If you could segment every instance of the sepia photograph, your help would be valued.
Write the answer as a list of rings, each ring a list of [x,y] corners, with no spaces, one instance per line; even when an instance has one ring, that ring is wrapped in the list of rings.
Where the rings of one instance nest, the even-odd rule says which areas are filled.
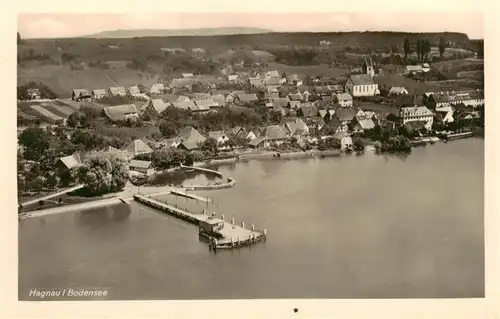
[[[151,13],[18,13],[17,18],[17,107],[18,301],[317,299],[485,298],[485,171],[484,16],[473,12],[408,12],[404,13],[334,12],[249,12],[163,13],[159,10]]]

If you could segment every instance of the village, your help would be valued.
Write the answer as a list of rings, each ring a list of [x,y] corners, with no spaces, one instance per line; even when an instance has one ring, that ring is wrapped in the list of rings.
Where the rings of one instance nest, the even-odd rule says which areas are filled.
[[[61,176],[72,176],[83,164],[87,155],[96,152],[122,154],[126,159],[130,181],[146,180],[158,172],[177,167],[182,164],[197,165],[229,161],[266,154],[273,157],[289,154],[319,154],[362,153],[366,150],[381,152],[410,152],[412,146],[447,138],[451,134],[472,135],[472,128],[482,126],[484,107],[484,94],[482,90],[444,91],[419,94],[401,86],[380,86],[377,81],[379,71],[370,57],[366,55],[361,66],[352,70],[343,84],[334,78],[323,76],[312,76],[308,78],[294,74],[281,73],[276,70],[259,72],[258,68],[244,72],[225,68],[219,77],[184,73],[168,82],[154,83],[148,87],[141,84],[132,87],[86,88],[74,88],[69,98],[43,99],[37,86],[27,88],[24,100],[18,102],[18,133],[22,135],[25,129],[36,127],[75,144],[75,134],[99,135],[96,125],[130,133],[129,138],[92,144],[50,160],[58,162],[48,165],[52,170],[52,186],[75,184],[74,179],[62,183]],[[29,156],[20,161],[21,190],[44,189],[45,180],[34,182],[35,187],[29,186],[22,172],[29,171],[38,159]],[[412,78],[432,71],[429,63],[406,66],[403,76]],[[133,135],[145,128],[157,129],[156,133]],[[26,144],[20,143],[17,155],[26,153]]]

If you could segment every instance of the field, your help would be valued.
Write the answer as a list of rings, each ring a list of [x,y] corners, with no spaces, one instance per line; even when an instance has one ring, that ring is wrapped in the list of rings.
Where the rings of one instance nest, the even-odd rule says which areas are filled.
[[[139,84],[143,84],[147,86],[155,83],[157,79],[134,70],[128,68],[122,64],[116,64],[106,70],[102,70],[87,67],[83,70],[71,70],[70,66],[64,65],[42,65],[18,66],[18,74],[17,83],[20,84],[31,80],[44,83],[52,89],[57,94],[61,97],[70,97],[74,88],[85,88],[90,90],[101,88],[105,89],[117,85],[128,87]]]
[[[156,126],[144,124],[144,126],[136,128],[122,127],[117,127],[111,126],[103,121],[97,123],[96,128],[97,133],[105,136],[126,137],[134,139],[139,139],[150,137],[154,133],[160,133],[158,127]]]
[[[292,66],[276,63],[271,61],[266,68],[263,68],[264,71],[277,70],[280,74],[285,73],[289,75],[296,74],[300,76],[304,76],[309,75],[311,76],[323,74],[325,76],[339,78],[340,81],[347,79],[348,73],[348,69],[344,68],[335,67],[331,67],[328,65],[321,65],[299,66]]]

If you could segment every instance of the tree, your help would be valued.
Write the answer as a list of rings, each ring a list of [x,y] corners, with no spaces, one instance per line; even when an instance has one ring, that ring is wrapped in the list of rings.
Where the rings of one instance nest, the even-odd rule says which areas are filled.
[[[364,152],[365,150],[365,145],[361,139],[357,138],[353,140],[353,148],[356,153],[360,154]]]
[[[439,49],[440,57],[442,58],[444,55],[445,50],[446,46],[446,44],[443,38],[440,38],[439,41]]]
[[[218,154],[218,143],[216,139],[212,138],[207,138],[200,146],[200,148],[206,158],[212,158],[217,156]]]
[[[83,164],[78,168],[77,175],[78,182],[85,184],[85,190],[88,195],[100,195],[108,193],[121,191],[124,187],[128,179],[128,168],[126,159],[120,154],[106,153],[97,153],[91,154],[85,159]]]
[[[17,32],[17,45],[19,45],[23,43],[22,39],[19,32]]]
[[[159,129],[162,135],[167,138],[171,138],[175,137],[178,133],[178,127],[177,123],[169,120],[162,120],[159,126]]]
[[[39,161],[42,157],[44,153],[49,147],[49,137],[46,132],[41,129],[37,127],[29,127],[22,132],[19,137],[19,144],[25,147],[24,158],[35,161]]]
[[[411,49],[410,44],[408,38],[405,38],[404,43],[404,50],[405,60],[411,52]]]
[[[80,119],[79,112],[73,112],[68,118],[66,123],[67,125],[67,126],[75,128],[80,125]]]
[[[417,58],[420,62],[422,58],[422,40],[418,39],[417,38],[416,44],[416,48]]]

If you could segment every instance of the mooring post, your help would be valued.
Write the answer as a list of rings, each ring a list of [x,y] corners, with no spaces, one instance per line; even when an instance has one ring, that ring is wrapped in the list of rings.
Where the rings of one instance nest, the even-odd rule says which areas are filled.
[[[241,227],[244,228],[245,228],[245,225],[243,220],[241,223]]]
[[[234,225],[235,221],[234,222],[234,218],[231,218],[231,224]]]
[[[224,221],[224,214],[221,214],[221,220]]]
[[[251,226],[251,230],[254,231],[255,231],[255,226],[253,223]]]

